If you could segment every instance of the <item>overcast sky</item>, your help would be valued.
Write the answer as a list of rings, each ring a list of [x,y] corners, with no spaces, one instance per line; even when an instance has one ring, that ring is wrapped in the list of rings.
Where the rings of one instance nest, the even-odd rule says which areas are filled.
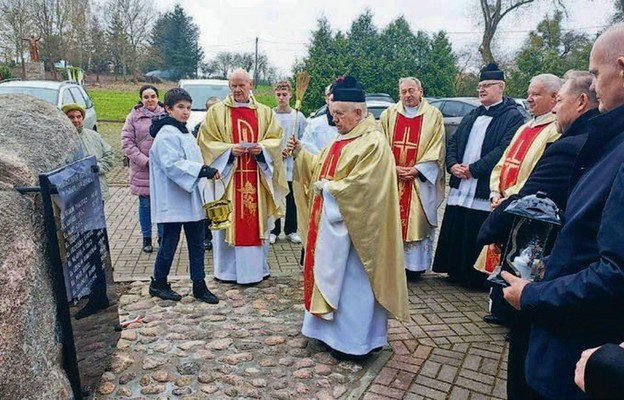
[[[259,50],[267,54],[272,65],[276,66],[282,74],[288,75],[295,60],[304,57],[311,33],[315,29],[318,18],[326,16],[333,30],[347,31],[354,19],[368,7],[373,11],[375,24],[379,30],[402,14],[410,24],[413,32],[420,30],[431,32],[446,30],[456,52],[473,54],[474,63],[478,65],[480,59],[477,51],[482,29],[479,25],[481,18],[478,0],[341,0],[182,0],[177,1],[199,26],[201,33],[200,43],[204,48],[206,59],[211,59],[220,51],[254,51],[255,37],[259,37]],[[554,8],[550,0],[542,0],[539,7],[526,7],[506,17],[497,34],[495,56],[499,50],[511,55],[521,45],[530,30],[534,28],[547,12],[553,13]],[[564,23],[565,28],[594,33],[607,23],[612,11],[612,0],[565,0],[568,7],[569,17]],[[155,0],[158,9],[163,11],[172,9],[175,3],[169,0]]]

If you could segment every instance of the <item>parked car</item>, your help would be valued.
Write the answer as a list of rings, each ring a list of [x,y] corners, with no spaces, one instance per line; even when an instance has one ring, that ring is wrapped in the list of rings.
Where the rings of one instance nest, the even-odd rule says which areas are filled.
[[[375,100],[379,101],[386,102],[394,103],[395,101],[389,94],[383,93],[370,93],[366,94],[366,100]]]
[[[455,98],[445,98],[431,99],[429,103],[440,110],[443,116],[446,136],[447,141],[455,132],[463,117],[476,108],[481,105],[477,97],[457,97]]]
[[[92,100],[82,86],[74,82],[67,81],[61,82],[56,81],[18,80],[9,80],[0,82],[0,95],[5,94],[28,94],[53,104],[59,108],[70,103],[76,103],[80,105],[85,109],[86,113],[84,120],[84,127],[97,131],[97,115]]]
[[[197,124],[203,121],[206,113],[205,108],[206,101],[211,97],[216,97],[220,100],[225,99],[230,93],[229,84],[227,80],[209,79],[184,79],[179,81],[178,86],[186,90],[191,96],[192,100],[192,112],[187,124],[188,128],[192,130]]]
[[[374,116],[376,120],[380,119],[381,114],[385,109],[394,104],[392,97],[386,94],[373,94],[366,94],[366,103],[368,111]],[[327,112],[327,105],[323,105],[322,107],[310,114],[308,119],[312,119],[321,116],[325,115]]]
[[[455,132],[463,117],[473,110],[481,105],[480,101],[475,97],[457,97],[453,98],[443,98],[429,99],[429,103],[441,111],[444,119],[446,138],[447,141]],[[518,109],[527,120],[530,116],[526,110],[524,103],[521,99],[514,99],[518,105]]]

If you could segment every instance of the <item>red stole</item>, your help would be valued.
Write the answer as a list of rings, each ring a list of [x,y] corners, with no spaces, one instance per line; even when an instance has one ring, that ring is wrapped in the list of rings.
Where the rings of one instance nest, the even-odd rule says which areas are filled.
[[[534,127],[525,127],[517,138],[510,146],[508,154],[504,161],[501,171],[499,181],[499,192],[503,197],[505,190],[516,184],[521,166],[529,150],[537,137],[549,124],[545,124]],[[487,249],[485,263],[485,273],[492,273],[500,262],[500,255],[493,252],[488,245]]]
[[[398,112],[392,142],[392,149],[394,156],[396,165],[403,167],[413,167],[417,162],[420,139],[423,121],[423,114],[412,118],[407,118]],[[399,200],[403,242],[407,237],[408,225],[412,192],[412,181],[398,180]]]
[[[307,311],[310,311],[311,302],[314,285],[314,274],[315,252],[321,213],[323,205],[323,196],[320,194],[314,196],[312,209],[310,215],[310,224],[308,232],[304,260],[304,304]],[[318,180],[322,179],[333,180],[337,165],[342,151],[344,147],[356,139],[349,139],[347,140],[337,140],[333,142],[324,159]]]
[[[235,193],[234,200],[234,246],[258,246],[262,244],[259,229],[258,194],[258,166],[253,155],[248,153],[236,158],[236,169],[233,176]],[[231,109],[232,131],[232,139],[235,144],[243,142],[257,143],[258,139],[258,123],[255,110],[244,107],[235,107]]]

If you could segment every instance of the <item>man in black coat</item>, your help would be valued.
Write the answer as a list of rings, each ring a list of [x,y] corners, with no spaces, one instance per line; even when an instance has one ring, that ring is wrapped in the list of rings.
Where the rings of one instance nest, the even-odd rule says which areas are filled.
[[[606,30],[595,42],[590,57],[590,71],[594,76],[593,86],[598,96],[600,115],[591,119],[588,138],[579,156],[579,165],[586,169],[570,194],[563,220],[564,224],[558,236],[546,266],[543,282],[530,283],[503,271],[502,277],[511,285],[503,290],[505,299],[530,321],[532,325],[525,367],[526,381],[542,397],[552,399],[575,399],[588,398],[574,383],[575,364],[584,350],[608,343],[621,343],[624,339],[624,202],[624,24],[617,24]]]
[[[513,215],[503,211],[514,200],[540,191],[546,193],[562,210],[566,208],[568,195],[580,174],[580,165],[575,167],[578,155],[586,141],[589,120],[599,114],[596,93],[590,87],[594,78],[589,72],[571,71],[566,74],[566,79],[557,96],[557,103],[553,111],[557,116],[557,127],[563,136],[548,147],[519,193],[506,199],[498,208],[491,213],[481,227],[477,241],[480,245],[497,244],[501,246],[506,242],[512,227]],[[504,300],[502,289],[494,288],[491,293],[491,316],[483,317],[486,322],[502,323],[511,327],[508,363],[507,396],[509,400],[522,399],[534,397],[524,378],[524,363],[529,341],[530,323],[520,318],[517,311]]]
[[[447,143],[446,160],[447,168],[450,174],[450,189],[433,266],[434,272],[447,272],[451,279],[471,287],[482,288],[486,276],[472,268],[481,249],[475,241],[481,225],[490,212],[490,173],[503,154],[519,126],[524,122],[524,117],[518,110],[515,101],[503,96],[505,87],[504,74],[495,64],[490,64],[482,69],[478,89],[479,99],[482,105],[464,117],[457,130]]]

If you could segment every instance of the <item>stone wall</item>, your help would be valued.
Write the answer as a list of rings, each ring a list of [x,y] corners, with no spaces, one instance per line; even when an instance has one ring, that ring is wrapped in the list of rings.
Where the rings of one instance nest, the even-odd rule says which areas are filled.
[[[30,80],[44,80],[45,76],[44,63],[42,62],[25,62],[24,68],[25,72],[25,79]]]
[[[0,193],[0,298],[0,394],[1,399],[69,399],[73,395],[62,365],[62,357],[60,341],[56,324],[56,306],[49,274],[40,196],[34,194],[22,195],[13,189],[14,186],[38,186],[38,173],[53,170],[72,160],[78,145],[74,128],[65,116],[54,106],[30,96],[18,95],[0,95]]]

